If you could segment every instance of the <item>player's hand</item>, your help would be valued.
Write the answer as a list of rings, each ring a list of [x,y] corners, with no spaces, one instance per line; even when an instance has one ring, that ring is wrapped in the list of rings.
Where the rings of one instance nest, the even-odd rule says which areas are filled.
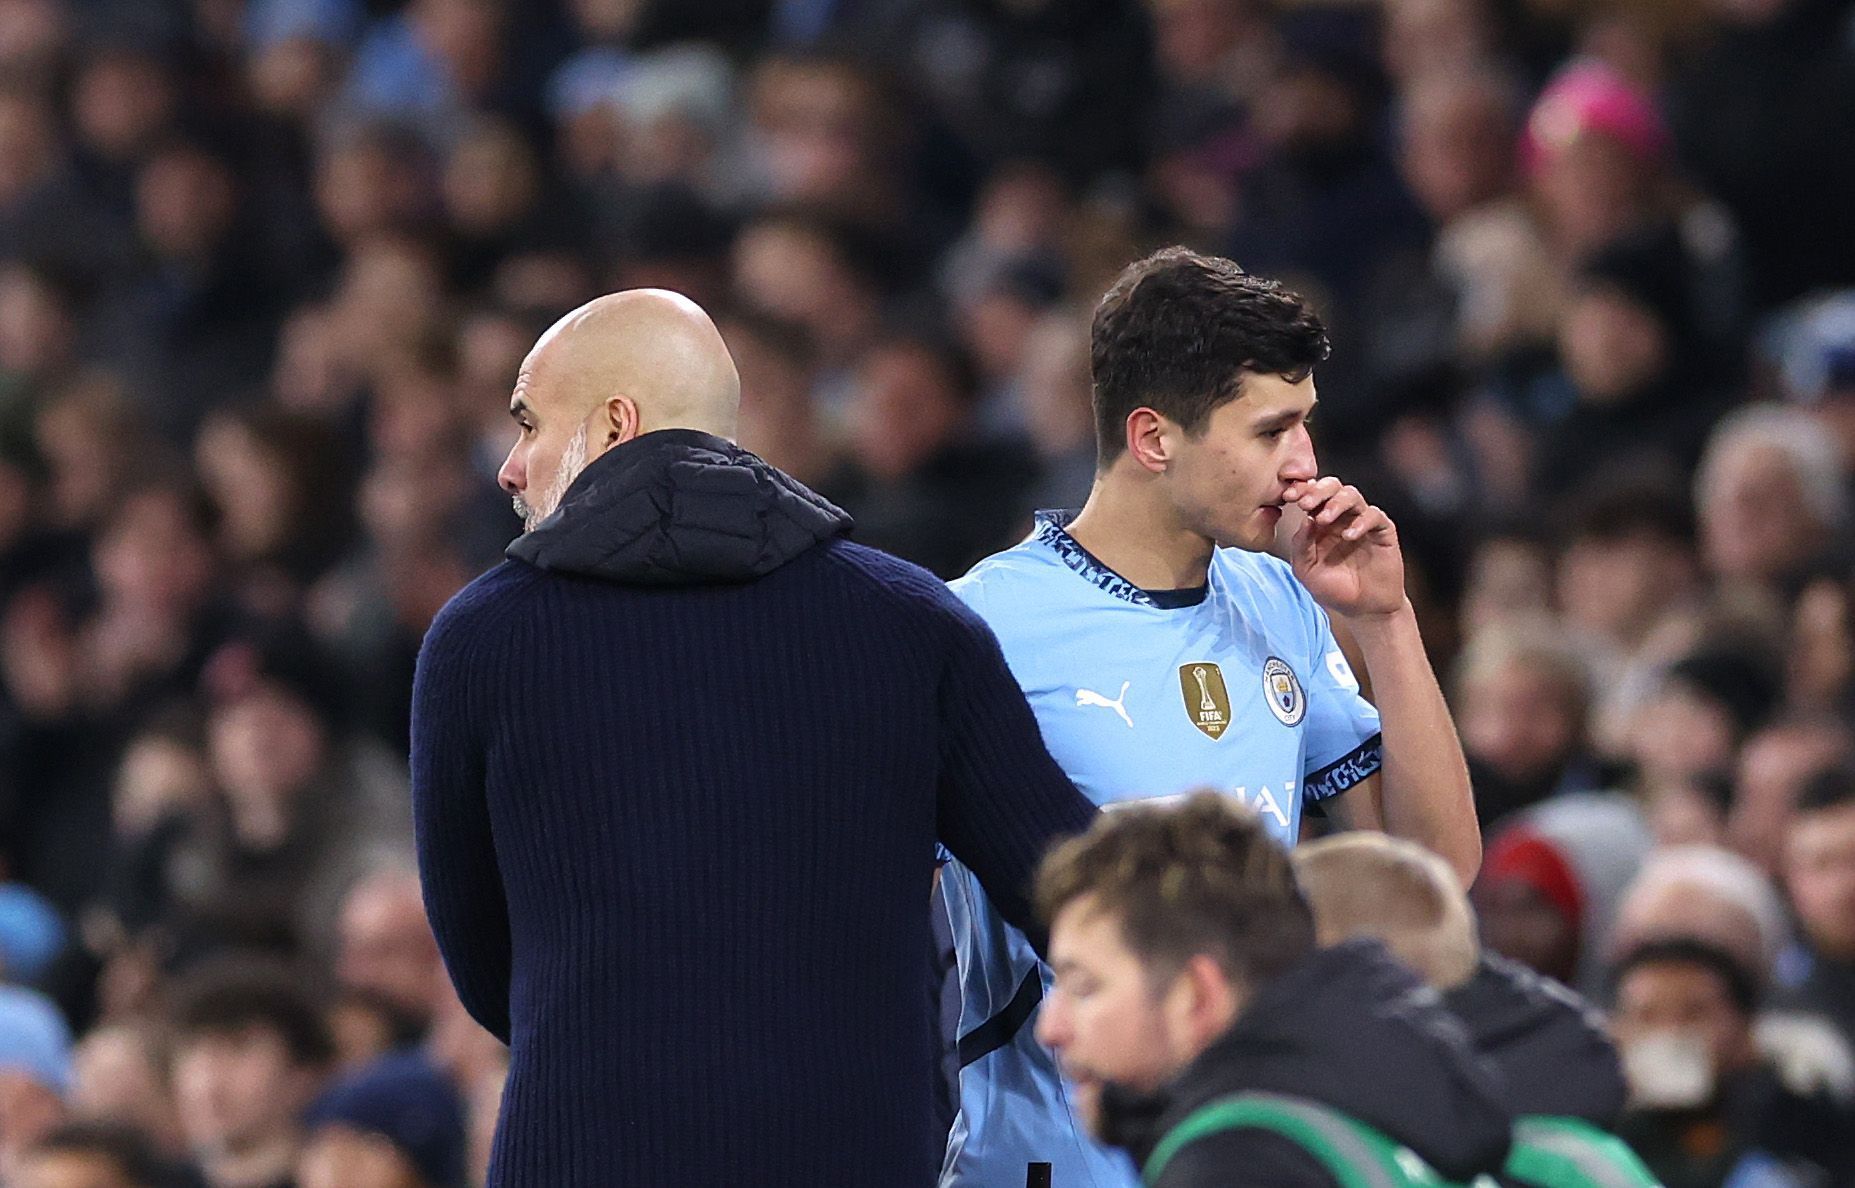
[[[1395,526],[1382,510],[1368,503],[1357,489],[1331,476],[1288,486],[1284,504],[1296,506],[1306,517],[1290,541],[1290,559],[1296,574],[1317,601],[1329,614],[1350,618],[1393,614],[1405,605],[1404,566]]]

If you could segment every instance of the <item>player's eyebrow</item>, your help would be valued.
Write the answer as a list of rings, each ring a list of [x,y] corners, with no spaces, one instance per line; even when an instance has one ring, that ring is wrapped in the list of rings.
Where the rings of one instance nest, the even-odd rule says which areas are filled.
[[[1271,414],[1253,423],[1252,429],[1259,432],[1266,432],[1281,428],[1287,428],[1305,420],[1313,413],[1315,405],[1311,405],[1306,410],[1290,409]]]

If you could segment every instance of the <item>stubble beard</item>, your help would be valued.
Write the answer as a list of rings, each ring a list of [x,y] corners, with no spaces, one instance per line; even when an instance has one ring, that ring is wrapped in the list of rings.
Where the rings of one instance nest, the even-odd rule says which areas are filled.
[[[532,531],[556,509],[568,489],[586,466],[588,449],[588,428],[582,424],[568,444],[559,462],[553,482],[543,491],[540,503],[530,505],[520,494],[512,496],[514,511],[523,519],[523,532]]]

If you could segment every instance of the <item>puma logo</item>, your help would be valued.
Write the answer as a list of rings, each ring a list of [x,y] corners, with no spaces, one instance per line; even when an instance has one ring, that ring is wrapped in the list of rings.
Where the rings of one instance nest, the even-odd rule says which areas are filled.
[[[1118,699],[1111,700],[1091,689],[1078,689],[1076,693],[1076,703],[1078,707],[1086,706],[1112,709],[1131,729],[1134,725],[1124,705],[1125,698],[1131,681],[1123,681]]]

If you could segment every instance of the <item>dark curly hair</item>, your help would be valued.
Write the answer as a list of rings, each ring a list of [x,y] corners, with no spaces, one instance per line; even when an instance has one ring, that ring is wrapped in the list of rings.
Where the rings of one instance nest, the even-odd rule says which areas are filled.
[[[1125,449],[1125,420],[1136,408],[1149,407],[1181,425],[1189,434],[1201,431],[1216,408],[1240,397],[1245,374],[1275,375],[1297,383],[1328,357],[1331,348],[1323,323],[1301,297],[1272,280],[1253,276],[1228,259],[1203,255],[1182,247],[1168,247],[1126,267],[1095,308],[1091,330],[1091,365],[1099,465],[1106,466]]]

